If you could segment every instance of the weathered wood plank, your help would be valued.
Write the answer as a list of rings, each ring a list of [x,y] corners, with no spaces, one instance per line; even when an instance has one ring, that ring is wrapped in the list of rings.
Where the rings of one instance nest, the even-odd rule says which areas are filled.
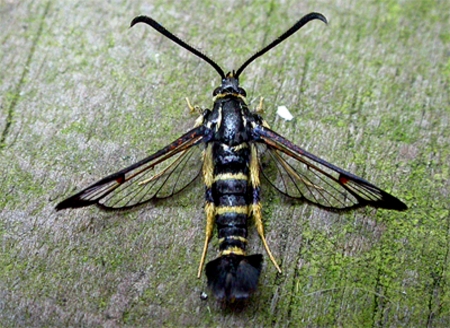
[[[2,141],[0,148],[0,245],[0,326],[310,326],[416,326],[445,327],[450,325],[449,216],[450,4],[444,1],[413,0],[407,3],[394,1],[359,2],[351,1],[287,1],[283,3],[251,2],[166,1],[142,2],[101,1],[60,3],[51,1],[0,2],[0,130]],[[138,14],[149,14],[193,45],[199,47],[227,70],[235,67],[304,14],[311,11],[323,12],[331,24],[313,23],[249,67],[241,78],[253,107],[265,96],[266,118],[275,129],[299,145],[333,163],[358,174],[406,201],[410,208],[406,213],[368,210],[339,216],[306,206],[291,206],[269,189],[264,190],[264,211],[268,241],[284,272],[280,276],[266,259],[259,290],[246,309],[236,314],[218,307],[212,298],[205,302],[198,297],[206,282],[195,278],[203,240],[204,219],[201,200],[194,202],[204,190],[200,184],[174,200],[150,210],[108,215],[93,209],[54,212],[54,205],[62,198],[105,175],[132,163],[177,137],[192,125],[195,118],[188,115],[184,97],[203,107],[211,107],[211,92],[220,82],[210,67],[143,25],[128,29],[129,21]],[[274,115],[278,105],[286,105],[296,118],[287,123]],[[264,252],[254,231],[250,239],[252,252]],[[212,244],[208,258],[213,258],[216,250]]]

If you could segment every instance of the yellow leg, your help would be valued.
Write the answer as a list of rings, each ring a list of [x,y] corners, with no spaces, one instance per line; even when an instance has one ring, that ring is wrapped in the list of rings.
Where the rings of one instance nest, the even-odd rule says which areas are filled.
[[[264,230],[262,218],[261,208],[261,204],[258,198],[254,198],[252,206],[252,214],[257,230],[257,231],[260,236],[263,243],[265,249],[270,259],[278,271],[281,273],[281,270],[276,261],[270,250],[264,235]],[[253,188],[259,188],[260,184],[259,171],[260,170],[258,153],[255,145],[251,143],[250,175],[251,181]]]
[[[203,250],[198,271],[198,273],[197,277],[200,278],[203,267],[207,253],[208,245],[210,240],[212,236],[214,225],[215,207],[213,203],[212,203],[207,202],[205,206],[205,210],[207,219],[206,228],[206,236]]]
[[[258,202],[257,204],[253,204],[252,206],[252,210],[253,216],[257,230],[257,231],[260,236],[263,243],[265,249],[270,259],[280,274],[281,270],[271,252],[264,235],[264,229],[262,219],[261,208],[261,204]]]
[[[262,113],[264,112],[263,103],[264,98],[262,97],[261,96],[259,104],[256,109],[256,111],[255,109],[256,113]]]
[[[187,96],[185,99],[187,103],[188,107],[190,111],[190,113],[196,112],[195,111],[195,107],[191,105],[189,100]]]
[[[192,106],[187,96],[185,99],[187,103],[190,112],[192,115],[195,111],[196,112],[200,114],[203,112],[199,106]],[[204,124],[204,116],[202,115],[200,115],[195,122],[195,123],[194,127],[198,127]]]
[[[200,113],[202,112],[201,108],[198,106],[192,106],[187,96],[185,99],[187,101],[188,107],[190,111],[191,114],[195,112]]]

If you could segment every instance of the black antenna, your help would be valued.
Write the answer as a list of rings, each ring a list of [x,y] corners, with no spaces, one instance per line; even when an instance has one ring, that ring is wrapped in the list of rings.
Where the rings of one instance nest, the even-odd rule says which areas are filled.
[[[174,42],[207,62],[218,72],[222,79],[226,78],[224,72],[217,63],[216,63],[204,54],[198,50],[189,45],[167,30],[161,25],[157,22],[151,18],[147,16],[136,16],[132,21],[130,27],[132,27],[136,24],[141,22],[149,25],[162,34],[170,39]]]
[[[243,64],[241,66],[235,73],[234,77],[237,79],[242,72],[251,62],[279,44],[286,39],[296,32],[306,24],[310,21],[316,19],[320,20],[327,24],[327,20],[322,14],[313,12],[304,16],[288,30],[276,39],[271,43],[257,52],[252,56]]]

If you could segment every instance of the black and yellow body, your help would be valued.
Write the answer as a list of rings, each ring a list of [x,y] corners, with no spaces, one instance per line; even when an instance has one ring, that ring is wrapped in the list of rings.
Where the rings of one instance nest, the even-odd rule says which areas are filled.
[[[219,257],[207,264],[205,269],[208,280],[208,284],[218,298],[229,302],[246,299],[256,288],[262,265],[262,254],[246,256],[247,234],[247,223],[253,214],[252,210],[254,205],[260,206],[259,169],[255,170],[257,157],[252,157],[252,124],[258,117],[253,117],[245,103],[243,90],[239,88],[237,79],[228,74],[221,87],[217,90],[213,110],[206,115],[204,124],[207,128],[212,130],[212,139],[204,151],[203,175],[206,188],[205,193],[205,209],[208,220],[207,236],[203,259],[206,254],[206,249],[215,222],[219,242]],[[199,275],[202,268],[201,263]]]
[[[205,109],[192,129],[155,153],[132,165],[102,179],[56,205],[57,210],[95,205],[105,210],[126,210],[145,204],[167,199],[179,193],[202,175],[205,187],[206,234],[198,272],[199,278],[203,269],[210,240],[216,227],[219,240],[219,256],[206,264],[205,268],[208,284],[218,299],[228,303],[247,299],[256,289],[262,266],[262,254],[246,255],[249,218],[254,224],[269,258],[279,272],[282,272],[269,249],[264,234],[260,196],[261,180],[292,201],[311,204],[327,210],[344,212],[366,206],[402,211],[407,208],[403,202],[367,181],[328,162],[297,146],[271,129],[267,123],[254,111],[250,111],[246,104],[246,93],[239,85],[239,76],[250,63],[289,37],[310,21],[316,19],[326,23],[325,17],[318,13],[311,13],[304,16],[282,35],[253,55],[237,70],[227,74],[212,60],[171,33],[151,18],[146,16],[137,16],[130,24],[146,23],[165,36],[211,65],[221,75],[222,83],[213,93],[213,110]],[[266,172],[260,164],[264,160],[275,169]],[[188,102],[189,109],[195,110]]]

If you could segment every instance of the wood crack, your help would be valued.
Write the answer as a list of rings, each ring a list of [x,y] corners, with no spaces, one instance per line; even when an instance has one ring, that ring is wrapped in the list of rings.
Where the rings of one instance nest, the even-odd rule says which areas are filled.
[[[48,1],[45,7],[44,12],[40,20],[39,26],[37,32],[33,41],[25,64],[22,73],[13,93],[11,101],[7,110],[6,120],[5,125],[0,137],[0,152],[6,147],[6,138],[8,137],[9,133],[15,114],[15,109],[18,103],[20,96],[20,94],[26,78],[29,72],[29,68],[33,58],[37,45],[42,34],[45,19],[49,11],[51,2]]]

